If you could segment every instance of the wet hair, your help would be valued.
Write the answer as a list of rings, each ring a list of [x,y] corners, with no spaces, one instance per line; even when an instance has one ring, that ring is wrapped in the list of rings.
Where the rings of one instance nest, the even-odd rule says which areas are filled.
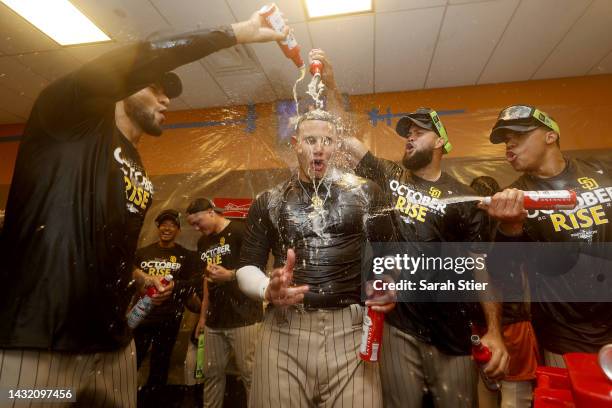
[[[473,179],[470,185],[470,187],[480,195],[485,196],[491,196],[500,191],[502,191],[497,181],[493,177],[487,176],[481,176]]]
[[[295,126],[295,133],[299,135],[299,128],[300,124],[306,121],[310,121],[315,120],[324,121],[330,123],[337,134],[342,133],[343,127],[341,119],[337,116],[327,111],[319,109],[314,109],[303,114],[298,117]]]

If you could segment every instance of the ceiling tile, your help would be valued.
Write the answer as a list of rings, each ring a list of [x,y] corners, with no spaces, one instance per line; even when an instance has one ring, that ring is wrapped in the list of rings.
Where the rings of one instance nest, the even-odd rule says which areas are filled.
[[[122,45],[116,42],[115,42],[109,42],[103,43],[86,45],[66,47],[65,50],[71,55],[81,62],[84,63],[94,59],[105,53],[110,51]]]
[[[374,15],[360,15],[355,16],[314,21],[308,23],[312,41],[312,47],[324,49],[334,66],[336,79],[341,90],[350,94],[364,94],[373,92],[374,46]]]
[[[183,92],[181,97],[184,102],[193,108],[197,108],[226,105],[229,102],[227,97],[210,75],[204,68],[200,62],[197,61],[180,67],[174,70],[180,77],[183,83]]]
[[[0,51],[5,54],[16,54],[43,50],[58,49],[60,46],[24,19],[0,2]]]
[[[596,64],[609,53],[612,48],[612,0],[596,0],[587,11],[573,27],[568,34],[552,53],[546,61],[534,75],[532,79],[538,79],[586,75],[592,68]]]
[[[14,90],[4,87],[0,87],[0,110],[10,113],[15,116],[23,118],[27,118],[33,104],[34,100],[21,93],[13,91]]]
[[[148,0],[106,0],[102,1],[96,0],[72,0],[73,3],[89,17],[104,31],[113,39],[122,42],[140,40],[151,36],[169,34],[173,31],[156,9]],[[180,7],[181,2],[177,2],[175,6]]]
[[[504,0],[506,1],[482,2],[447,7],[443,25],[425,88],[439,88],[475,84],[482,70],[499,39],[512,14],[519,2],[518,0]]]
[[[484,70],[478,82],[483,83],[518,81],[530,79],[537,69],[587,7],[591,0],[540,0],[536,1],[522,1]]]
[[[274,2],[287,19],[289,24],[293,24],[297,22],[304,22],[306,18],[305,12],[302,4],[302,0],[277,0]],[[241,21],[248,19],[251,15],[254,12],[261,8],[266,3],[259,0],[226,0],[237,19]]]
[[[448,4],[451,5],[455,5],[473,3],[480,3],[494,1],[501,1],[499,0],[448,0]]]
[[[183,97],[179,97],[177,98],[171,99],[170,104],[167,110],[174,111],[187,110],[191,109],[191,106],[186,103],[182,98]]]
[[[446,0],[375,0],[375,12],[382,12],[399,11],[412,9],[425,8],[444,6],[447,4]]]
[[[612,50],[607,56],[595,65],[589,73],[594,75],[597,74],[608,74],[612,73]]]
[[[386,92],[417,89],[421,89],[425,81],[445,7],[436,8],[424,9],[382,14],[376,16],[376,69],[375,67],[376,92]]]
[[[264,74],[249,74],[247,75],[235,75],[219,77],[217,80],[230,100],[230,105],[241,105],[251,103],[263,103],[275,101],[276,96],[273,90]],[[228,105],[223,103],[215,106]]]
[[[48,85],[49,81],[32,71],[31,69],[20,62],[17,57],[10,57],[0,57],[0,85],[12,89],[18,93],[22,93],[26,96],[34,100],[38,95],[42,89]]]
[[[181,0],[179,8],[175,0],[151,0],[153,4],[161,14],[178,33],[199,29],[209,28],[234,23],[235,20],[227,4],[224,0]]]
[[[69,73],[78,68],[82,64],[65,50],[58,50],[56,51],[49,51],[22,55],[18,57],[19,61],[30,68],[34,72],[43,77],[51,81]]]

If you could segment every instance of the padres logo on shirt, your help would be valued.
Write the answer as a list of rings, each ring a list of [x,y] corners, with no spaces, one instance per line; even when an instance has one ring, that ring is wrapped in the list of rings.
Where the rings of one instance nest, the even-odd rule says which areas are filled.
[[[599,187],[599,185],[595,179],[588,177],[582,177],[578,179],[577,180],[584,189],[588,190],[592,190]]]
[[[389,186],[394,196],[398,196],[394,207],[402,216],[406,222],[411,222],[414,220],[421,222],[425,222],[426,217],[429,212],[433,212],[441,215],[445,214],[446,205],[438,199],[443,195],[440,190],[432,186],[429,191],[428,195],[415,189],[411,186],[405,185],[396,180],[390,180]]]

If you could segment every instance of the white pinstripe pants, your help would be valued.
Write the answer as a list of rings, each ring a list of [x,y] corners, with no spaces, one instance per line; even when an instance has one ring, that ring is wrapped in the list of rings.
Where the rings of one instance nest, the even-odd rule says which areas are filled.
[[[226,371],[232,352],[234,356],[240,378],[244,385],[248,395],[251,385],[252,372],[255,347],[260,335],[260,323],[229,329],[213,329],[206,326],[205,333],[204,391],[204,407],[209,408],[221,408],[223,404],[226,381]]]
[[[249,405],[255,408],[266,407],[354,407],[373,408],[382,407],[382,399],[378,366],[376,363],[366,363],[359,358],[358,353],[361,340],[363,309],[360,305],[355,304],[341,309],[300,312],[293,308],[285,309],[267,308],[262,330],[262,337],[256,348],[254,372]]]
[[[381,375],[385,407],[421,408],[424,394],[430,389],[436,407],[445,408],[476,407],[477,399],[477,370],[470,356],[455,356],[442,353],[434,346],[423,342],[389,324],[385,324],[381,353]]]
[[[71,388],[76,397],[76,403],[44,402],[18,401],[0,401],[0,407],[19,407],[54,408],[76,406],[97,408],[102,407],[116,408],[125,407],[136,408],[137,383],[136,352],[134,343],[132,340],[129,345],[118,351],[80,354],[39,350],[6,349],[0,350],[0,388],[28,388],[33,389],[56,388]]]

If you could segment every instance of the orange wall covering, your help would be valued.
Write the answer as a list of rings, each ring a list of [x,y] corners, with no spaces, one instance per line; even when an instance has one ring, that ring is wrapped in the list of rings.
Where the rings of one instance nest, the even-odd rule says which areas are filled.
[[[404,141],[393,132],[397,117],[392,117],[390,127],[382,116],[378,116],[375,127],[371,119],[372,109],[377,109],[380,115],[408,112],[422,106],[428,106],[442,112],[441,118],[446,127],[454,149],[448,157],[499,157],[503,155],[503,147],[491,145],[488,141],[488,134],[500,109],[510,104],[521,103],[536,105],[553,116],[561,126],[561,142],[563,150],[612,149],[612,138],[608,133],[608,125],[612,124],[612,75],[595,76],[404,92],[351,96],[350,101],[357,135],[367,143],[376,155],[394,160],[401,159]],[[248,110],[247,106],[175,112],[170,113],[167,124],[184,127],[166,130],[163,136],[158,138],[145,136],[140,145],[140,151],[146,168],[150,176],[192,173],[225,174],[229,171],[275,169],[291,166],[293,156],[285,144],[278,142],[275,103],[255,105],[254,132],[246,132],[246,123],[225,123],[202,127],[202,122],[245,120]],[[2,141],[2,137],[20,134],[22,126],[0,126],[0,186],[10,182],[19,141]]]

